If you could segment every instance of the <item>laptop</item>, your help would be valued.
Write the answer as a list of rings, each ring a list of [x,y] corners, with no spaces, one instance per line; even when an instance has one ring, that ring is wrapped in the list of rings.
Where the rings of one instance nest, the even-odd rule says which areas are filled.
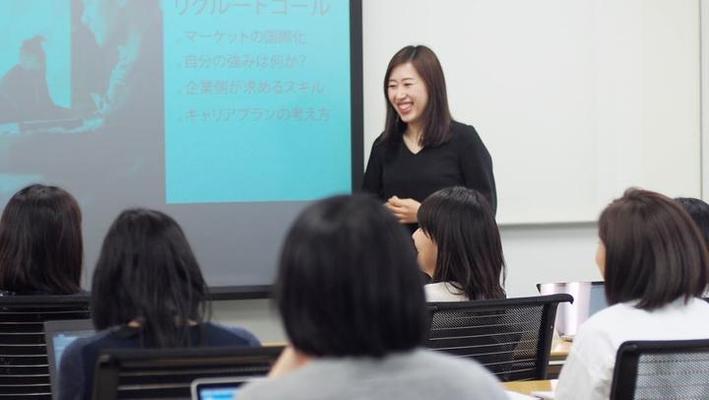
[[[233,400],[238,399],[238,395],[240,388],[244,383],[263,378],[253,377],[232,377],[228,378],[225,377],[221,378],[202,378],[194,380],[191,385],[192,400]]]
[[[588,319],[592,315],[608,306],[605,295],[604,281],[593,281],[591,282],[565,282],[536,284],[540,294],[545,295],[564,293],[572,295],[574,299],[573,304],[565,303],[559,304],[555,322],[555,329],[561,338],[565,340],[573,340],[580,325]]]
[[[81,319],[79,320],[57,320],[44,322],[45,335],[49,367],[49,373],[53,399],[58,399],[58,391],[59,385],[58,381],[60,364],[61,358],[64,351],[73,341],[79,338],[91,336],[96,332],[90,319]]]

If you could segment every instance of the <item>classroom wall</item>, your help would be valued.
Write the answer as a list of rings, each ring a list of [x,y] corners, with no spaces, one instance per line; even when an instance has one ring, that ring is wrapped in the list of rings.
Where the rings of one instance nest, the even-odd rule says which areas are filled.
[[[365,153],[382,130],[385,108],[383,79],[387,62],[396,51],[408,44],[426,44],[437,53],[445,74],[451,111],[456,119],[475,126],[491,153],[498,187],[498,223],[592,222],[601,208],[630,185],[642,186],[675,196],[696,196],[700,195],[699,26],[699,0],[450,0],[435,2],[420,0],[363,1],[364,134]]]

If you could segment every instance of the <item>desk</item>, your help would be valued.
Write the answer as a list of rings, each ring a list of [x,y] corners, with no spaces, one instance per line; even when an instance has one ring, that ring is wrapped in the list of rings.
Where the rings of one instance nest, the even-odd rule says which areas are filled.
[[[572,342],[562,339],[555,335],[552,341],[552,347],[547,368],[547,377],[550,379],[558,378],[562,367],[569,353],[572,343]]]
[[[552,347],[550,355],[550,360],[557,360],[564,361],[568,355],[571,348],[572,342],[567,340],[564,340],[556,336],[552,339]]]
[[[533,380],[531,381],[518,381],[506,382],[502,383],[505,389],[506,390],[524,394],[529,395],[533,392],[544,391],[553,391],[556,385],[556,380]]]

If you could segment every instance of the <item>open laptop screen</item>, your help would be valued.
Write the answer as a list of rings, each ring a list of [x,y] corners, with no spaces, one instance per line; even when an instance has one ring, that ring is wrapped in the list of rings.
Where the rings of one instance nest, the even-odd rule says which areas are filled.
[[[261,377],[230,377],[222,378],[208,378],[196,379],[192,384],[192,400],[233,400],[238,399],[238,395],[241,386],[247,382],[259,379]]]
[[[44,325],[50,376],[50,381],[52,389],[52,398],[57,400],[58,388],[58,377],[61,358],[64,351],[72,342],[79,338],[93,335],[95,332],[91,319],[85,319],[81,320],[66,320],[46,321]]]

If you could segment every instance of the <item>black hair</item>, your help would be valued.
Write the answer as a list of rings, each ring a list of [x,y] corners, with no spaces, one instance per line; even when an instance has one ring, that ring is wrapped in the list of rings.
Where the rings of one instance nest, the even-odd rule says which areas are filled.
[[[450,139],[452,119],[448,104],[446,86],[444,74],[438,58],[430,48],[422,45],[416,46],[407,46],[398,51],[391,59],[386,69],[383,86],[386,105],[386,116],[385,129],[382,137],[388,144],[399,143],[407,125],[400,119],[398,114],[388,97],[388,87],[391,74],[394,68],[404,64],[410,63],[421,77],[428,93],[428,103],[422,116],[424,124],[423,134],[420,140],[423,147],[432,147],[445,143]]]
[[[380,201],[366,195],[332,197],[319,201],[304,210],[289,230],[282,250],[276,288],[276,299],[289,339],[298,350],[313,356],[366,356],[381,357],[391,352],[409,350],[420,344],[426,334],[427,326],[424,297],[414,251],[408,233],[383,206]]]
[[[685,209],[699,229],[702,234],[706,244],[709,248],[709,204],[708,204],[702,200],[695,198],[676,198],[675,200]]]
[[[418,211],[417,216],[420,228],[436,245],[438,250],[435,270],[432,277],[432,282],[448,282],[461,291],[471,300],[505,298],[505,291],[501,284],[505,278],[505,265],[499,230],[489,203],[481,193],[465,187],[451,187],[442,189],[432,194],[423,201]]]
[[[81,212],[78,204],[72,195],[59,187],[34,184],[22,189],[11,197],[0,218],[0,289],[19,294],[73,294],[79,292],[83,258],[83,245],[81,227]]]
[[[622,197],[613,201],[602,213],[599,220],[599,237],[605,248],[605,267],[604,272],[606,296],[609,304],[637,301],[636,308],[648,310],[659,308],[679,298],[684,298],[685,302],[691,298],[701,296],[707,285],[707,251],[704,240],[690,217],[680,205],[671,199],[658,193],[637,189],[628,189]]]
[[[92,295],[92,318],[97,330],[138,321],[142,327],[142,333],[146,346],[167,347],[186,345],[190,343],[189,324],[202,322],[205,317],[207,288],[196,259],[182,230],[175,220],[162,212],[145,209],[129,209],[121,213],[112,224],[104,240],[93,278]]]

